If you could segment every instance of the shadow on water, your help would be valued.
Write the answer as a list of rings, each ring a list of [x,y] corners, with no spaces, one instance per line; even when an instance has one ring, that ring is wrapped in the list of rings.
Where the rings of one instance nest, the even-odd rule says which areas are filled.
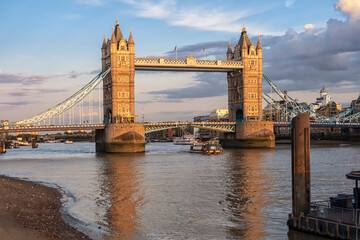
[[[288,233],[288,239],[291,240],[310,240],[308,239],[315,240],[327,240],[330,238],[326,238],[312,234],[304,233],[306,232],[301,232],[293,230],[289,230]]]

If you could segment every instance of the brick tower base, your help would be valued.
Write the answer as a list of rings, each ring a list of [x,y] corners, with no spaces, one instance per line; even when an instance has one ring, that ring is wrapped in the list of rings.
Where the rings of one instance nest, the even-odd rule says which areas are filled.
[[[96,130],[96,152],[119,153],[128,153],[145,152],[145,129],[144,124],[140,123],[111,123],[105,125],[105,129]]]
[[[267,121],[248,121],[244,122],[236,122],[236,133],[225,133],[220,136],[222,146],[226,148],[275,148],[275,136],[273,132],[273,122]]]

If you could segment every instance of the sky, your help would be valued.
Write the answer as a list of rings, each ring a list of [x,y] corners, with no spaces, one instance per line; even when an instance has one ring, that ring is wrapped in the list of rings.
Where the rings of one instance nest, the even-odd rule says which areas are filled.
[[[360,92],[360,0],[260,0],[254,1],[232,0],[157,0],[18,0],[10,1],[0,0],[0,118],[14,121],[29,117],[52,107],[73,94],[99,73],[101,65],[101,48],[104,32],[109,39],[117,15],[124,38],[128,38],[131,27],[134,36],[136,57],[152,57],[175,58],[174,46],[177,46],[178,59],[191,55],[202,60],[205,47],[205,59],[225,60],[229,39],[233,48],[238,41],[244,24],[252,42],[256,43],[259,33],[263,50],[263,72],[283,90],[287,90],[289,95],[307,103],[315,102],[323,85],[332,96],[334,101],[348,107],[351,101],[359,96]],[[208,114],[214,109],[227,107],[227,87],[226,74],[214,73],[137,72],[135,76],[135,87],[136,115],[145,117],[145,121],[165,121],[192,120],[194,116]],[[263,87],[264,92],[270,92],[270,88],[264,82]],[[97,113],[95,110],[88,113],[96,118]],[[91,99],[96,100],[98,95],[95,91]]]

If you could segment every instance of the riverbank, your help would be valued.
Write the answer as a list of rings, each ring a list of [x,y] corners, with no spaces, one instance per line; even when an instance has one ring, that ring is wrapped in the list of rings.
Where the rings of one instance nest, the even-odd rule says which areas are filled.
[[[12,178],[0,175],[0,235],[2,240],[20,240],[24,239],[29,240],[62,239],[90,239],[89,237],[72,227],[63,220],[60,211],[61,205],[61,195],[58,190],[36,183]]]

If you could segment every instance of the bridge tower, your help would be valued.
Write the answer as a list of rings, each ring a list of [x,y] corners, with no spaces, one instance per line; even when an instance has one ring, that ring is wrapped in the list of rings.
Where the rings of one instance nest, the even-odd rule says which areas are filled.
[[[121,122],[125,120],[128,121],[135,122],[134,91],[135,61],[135,45],[131,30],[130,31],[130,35],[128,40],[125,40],[120,29],[118,20],[116,20],[116,24],[113,29],[111,39],[106,42],[104,34],[103,44],[101,49],[102,55],[102,72],[106,71],[111,66],[111,74],[108,74],[103,81],[103,98],[105,123],[110,123]]]
[[[245,27],[243,27],[240,38],[234,49],[233,53],[231,49],[230,42],[227,53],[227,60],[242,61],[244,69],[236,71],[227,74],[228,86],[229,121],[236,122],[240,122],[246,120],[262,120],[262,48],[259,36],[256,48],[251,42],[247,34]]]
[[[227,73],[228,89],[229,122],[236,122],[236,134],[226,134],[224,138],[230,140],[231,144],[223,143],[224,146],[228,145],[232,147],[274,147],[274,141],[273,126],[272,122],[261,121],[262,117],[262,48],[259,35],[256,47],[250,40],[245,27],[243,27],[240,38],[233,51],[229,42],[227,53],[227,60],[242,61],[243,67],[244,68]]]
[[[96,144],[98,152],[141,152],[145,151],[145,141],[144,124],[136,123],[135,108],[134,82],[135,72],[135,45],[131,29],[128,40],[125,39],[122,33],[117,19],[111,35],[111,39],[106,40],[104,35],[103,43],[101,49],[102,71],[106,71],[111,66],[111,74],[108,74],[103,80],[103,102],[105,129],[97,131]]]

